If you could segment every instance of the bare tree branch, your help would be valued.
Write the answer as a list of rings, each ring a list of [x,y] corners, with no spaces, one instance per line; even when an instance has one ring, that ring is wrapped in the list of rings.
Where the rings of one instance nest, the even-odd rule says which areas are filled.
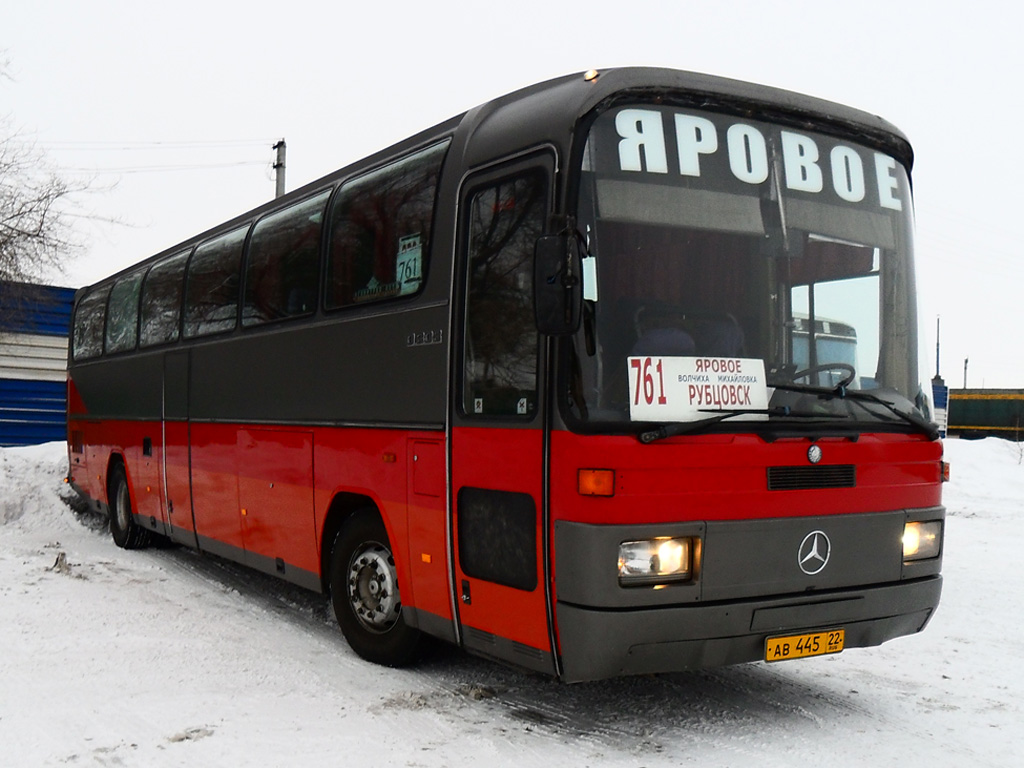
[[[12,129],[10,117],[0,116],[0,281],[27,282],[62,271],[66,262],[80,248],[72,223],[75,211],[75,195],[88,189],[88,183],[72,183],[61,177],[45,156],[32,142],[24,140]],[[10,79],[7,73],[9,61],[4,51],[0,50],[0,81]]]
[[[86,190],[86,186],[73,184],[63,179],[50,166],[44,155],[32,145],[7,132],[8,121],[0,121],[0,280],[26,282],[54,272],[61,272],[66,261],[78,248],[71,222],[75,194]]]

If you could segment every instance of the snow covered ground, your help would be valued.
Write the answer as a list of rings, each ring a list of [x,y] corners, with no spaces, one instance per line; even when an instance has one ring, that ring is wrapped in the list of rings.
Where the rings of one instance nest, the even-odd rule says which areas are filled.
[[[1020,619],[1024,589],[1019,564],[1024,554],[1024,470],[1018,446],[990,438],[979,442],[947,441],[946,452],[954,473],[944,498],[948,509],[944,594],[938,613],[923,634],[832,657],[568,686],[517,672],[454,651],[442,649],[416,669],[390,670],[363,663],[347,648],[322,597],[173,546],[130,553],[116,548],[105,530],[75,516],[59,499],[65,460],[63,445],[0,450],[0,766],[356,765],[393,766],[859,766],[1018,766],[1024,764],[1024,633]]]

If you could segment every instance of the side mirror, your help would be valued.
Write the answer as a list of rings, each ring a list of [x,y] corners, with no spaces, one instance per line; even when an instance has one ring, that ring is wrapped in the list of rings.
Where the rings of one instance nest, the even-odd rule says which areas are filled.
[[[582,302],[581,258],[574,238],[564,234],[542,236],[536,241],[534,259],[534,303],[536,324],[539,333],[555,336],[572,334],[579,328]]]

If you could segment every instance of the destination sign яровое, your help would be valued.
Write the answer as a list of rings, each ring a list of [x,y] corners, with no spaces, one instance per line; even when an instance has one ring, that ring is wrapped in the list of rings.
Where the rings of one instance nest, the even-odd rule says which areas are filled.
[[[705,115],[640,108],[625,108],[614,114],[614,126],[617,137],[618,173],[677,174],[682,177],[698,178],[715,177],[719,183],[727,176],[745,185],[761,185],[772,175],[773,157],[780,160],[780,185],[788,192],[815,194],[823,193],[839,202],[867,205],[894,211],[903,210],[903,195],[896,160],[887,154],[840,142],[822,135],[812,135],[752,121],[727,122],[723,116],[715,116],[717,123]],[[707,165],[718,166],[709,173]]]

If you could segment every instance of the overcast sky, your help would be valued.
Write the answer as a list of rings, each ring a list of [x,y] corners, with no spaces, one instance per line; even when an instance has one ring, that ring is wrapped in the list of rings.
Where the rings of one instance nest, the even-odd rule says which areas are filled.
[[[181,0],[173,3],[103,0],[7,0],[0,25],[0,49],[9,61],[8,80],[0,80],[0,112],[69,176],[90,180],[94,190],[82,202],[93,218],[81,220],[82,254],[56,282],[78,288],[272,198],[272,143],[286,138],[289,190],[518,86],[593,67],[651,65],[706,72],[804,92],[880,114],[903,129],[914,144],[918,271],[928,377],[934,375],[935,317],[942,316],[942,373],[951,386],[963,386],[964,359],[969,357],[968,386],[1024,388],[1020,248],[1011,230],[1024,216],[1022,106],[1020,77],[1024,72],[1021,6],[1007,2],[796,1],[685,0],[462,2],[232,2]]]

